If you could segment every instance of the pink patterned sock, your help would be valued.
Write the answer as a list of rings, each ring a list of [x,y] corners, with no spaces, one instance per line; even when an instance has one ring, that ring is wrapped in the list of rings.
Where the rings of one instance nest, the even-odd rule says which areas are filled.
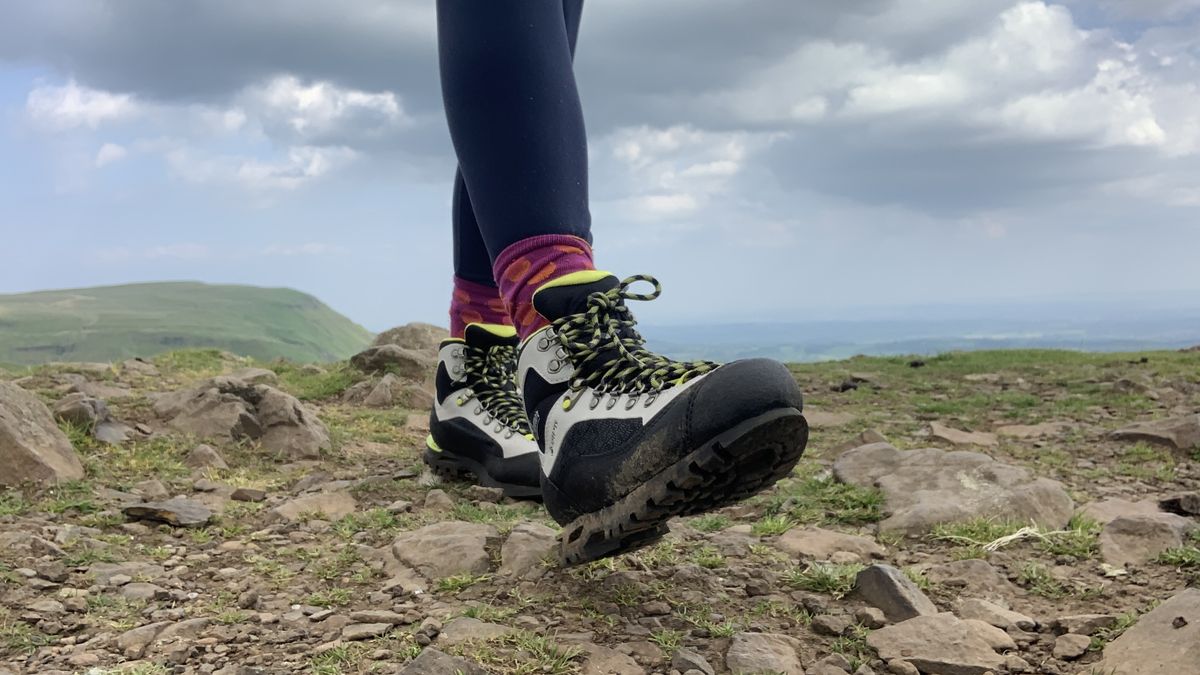
[[[522,340],[549,323],[532,307],[532,296],[540,286],[553,279],[578,271],[595,269],[591,247],[585,240],[570,235],[540,235],[519,241],[505,248],[495,260],[493,266],[494,277],[499,283],[500,295]]]
[[[485,323],[511,325],[509,314],[497,288],[472,282],[455,276],[450,313],[450,337],[463,338],[468,323]]]

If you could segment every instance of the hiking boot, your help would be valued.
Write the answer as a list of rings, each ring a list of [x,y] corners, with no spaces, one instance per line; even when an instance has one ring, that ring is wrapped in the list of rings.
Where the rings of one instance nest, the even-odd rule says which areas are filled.
[[[441,342],[436,379],[436,394],[423,461],[440,474],[455,477],[472,474],[480,485],[502,488],[505,495],[513,497],[540,496],[538,448],[530,429],[524,408],[517,391],[514,377],[518,336],[511,326],[478,323],[468,325],[464,339],[451,338]]]
[[[534,308],[551,324],[528,337],[520,349],[518,378],[534,434],[538,438],[543,500],[551,516],[563,525],[561,558],[565,565],[576,564],[640,548],[665,535],[669,518],[703,513],[749,497],[789,474],[805,449],[808,434],[800,390],[786,366],[767,359],[751,359],[725,364],[675,361],[646,350],[625,300],[654,300],[662,289],[653,277],[635,276],[620,282],[607,272],[587,271],[568,274],[541,286],[533,296]],[[653,284],[654,292],[643,296],[628,289],[639,280]]]

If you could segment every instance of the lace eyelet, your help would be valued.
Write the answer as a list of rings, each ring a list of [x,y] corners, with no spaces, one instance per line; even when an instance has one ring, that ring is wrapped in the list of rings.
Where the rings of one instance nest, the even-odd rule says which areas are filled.
[[[477,415],[479,415],[483,413],[483,409],[480,405],[474,409],[474,410],[472,414]]]
[[[626,410],[632,410],[635,406],[638,400],[639,395],[632,395],[627,401],[625,407]]]
[[[539,338],[536,346],[538,351],[543,352],[548,351],[550,347],[550,341],[547,336],[543,336]]]
[[[602,396],[593,396],[589,404],[589,409],[594,410],[598,407],[602,399]]]
[[[465,400],[461,397],[460,397],[456,399],[456,404],[460,407],[461,407],[465,404]]]
[[[560,346],[554,350],[555,356],[561,359],[566,359],[567,353],[565,347]]]
[[[647,396],[643,403],[643,407],[650,407],[657,398],[659,394],[655,393]]]
[[[618,401],[618,397],[614,397],[609,399],[608,403],[606,405],[606,410],[610,410],[613,409]]]
[[[557,359],[553,359],[550,363],[548,367],[548,371],[553,374],[560,372],[563,368],[564,362]]]

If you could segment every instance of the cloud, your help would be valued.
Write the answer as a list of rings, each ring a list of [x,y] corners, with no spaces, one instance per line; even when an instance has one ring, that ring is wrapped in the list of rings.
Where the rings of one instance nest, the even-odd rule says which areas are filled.
[[[133,96],[126,94],[116,94],[79,85],[72,79],[61,86],[39,84],[27,95],[26,106],[27,113],[37,124],[53,129],[69,129],[79,127],[98,128],[102,123],[129,119],[138,114],[140,109]]]
[[[358,155],[354,150],[344,147],[325,147],[299,146],[288,149],[285,156],[269,160],[237,155],[216,155],[186,147],[169,150],[164,155],[167,163],[174,174],[192,184],[230,185],[256,192],[294,190],[305,184],[352,162]]]
[[[112,143],[105,143],[99,148],[94,161],[95,168],[100,168],[121,160],[127,156],[128,150],[124,147],[120,145]]]
[[[361,143],[376,140],[390,132],[411,127],[414,122],[405,112],[397,95],[392,91],[371,92],[340,87],[327,81],[305,83],[293,75],[283,75],[249,87],[237,97],[240,103],[263,127],[266,134],[273,139],[285,139],[308,144],[344,143],[352,138]]]

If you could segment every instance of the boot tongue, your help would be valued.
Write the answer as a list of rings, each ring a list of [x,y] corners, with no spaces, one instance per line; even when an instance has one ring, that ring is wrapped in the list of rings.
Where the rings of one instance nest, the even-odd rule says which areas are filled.
[[[467,326],[464,336],[467,344],[475,347],[486,348],[497,346],[516,346],[519,341],[516,331],[512,326],[498,324],[472,323]]]
[[[618,286],[620,282],[617,277],[607,272],[595,270],[584,270],[565,275],[544,284],[534,293],[533,302],[535,310],[549,321],[584,312],[587,307],[587,299],[592,293],[609,291]]]

